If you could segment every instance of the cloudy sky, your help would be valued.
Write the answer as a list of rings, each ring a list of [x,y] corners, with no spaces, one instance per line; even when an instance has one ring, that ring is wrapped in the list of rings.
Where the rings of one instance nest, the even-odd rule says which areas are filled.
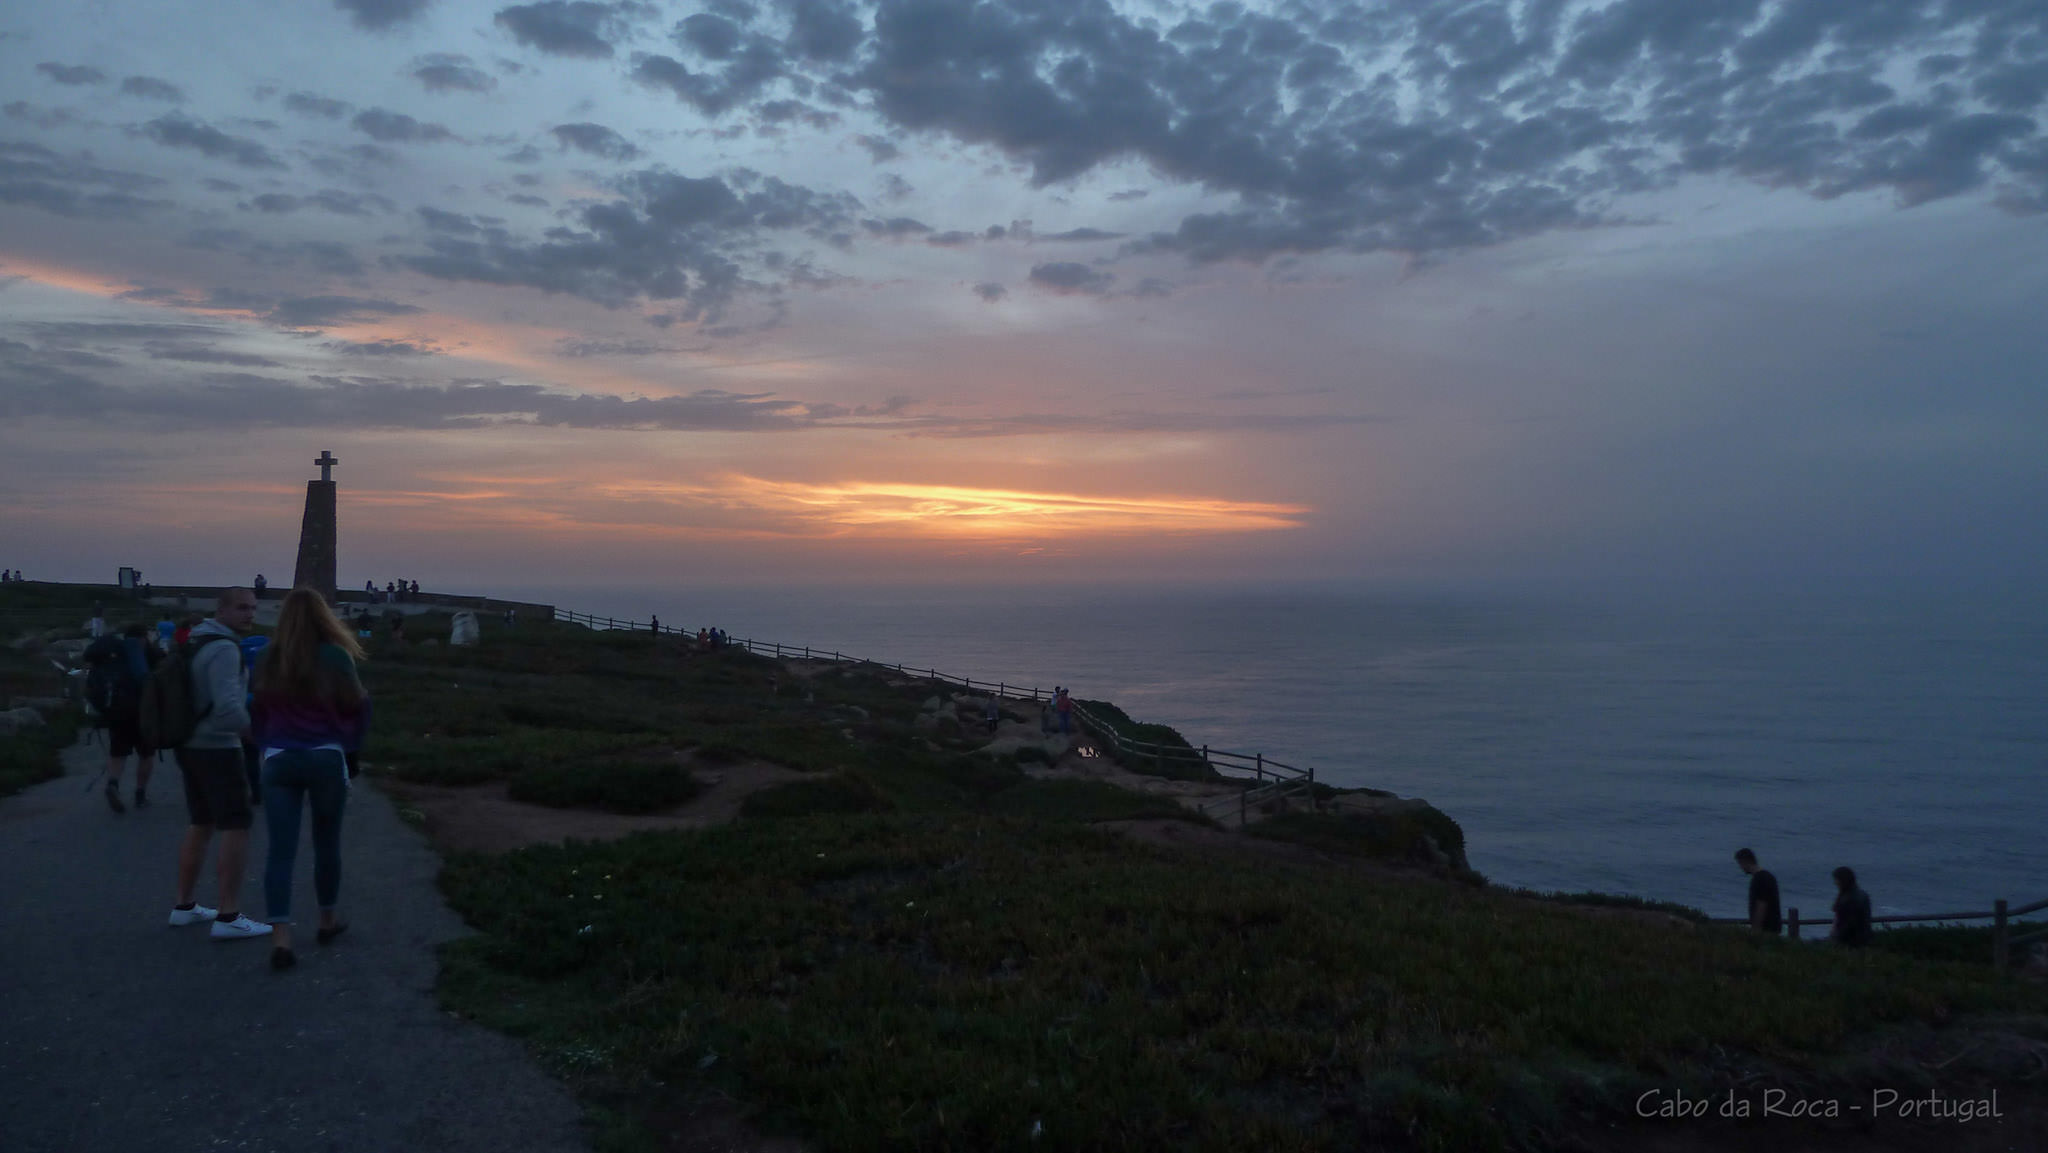
[[[2048,568],[2048,7],[2037,0],[1429,0],[1209,5],[1091,0],[714,0],[708,4],[353,0],[78,3],[10,6],[0,30],[0,561],[42,577],[107,579],[124,562],[163,582],[289,571],[303,484],[322,448],[342,459],[344,581],[409,572],[428,584],[903,578],[1313,577],[1410,584],[2039,583]]]

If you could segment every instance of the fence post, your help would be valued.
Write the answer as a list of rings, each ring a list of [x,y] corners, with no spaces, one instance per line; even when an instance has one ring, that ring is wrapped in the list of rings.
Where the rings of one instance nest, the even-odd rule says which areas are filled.
[[[1994,902],[1994,920],[1992,936],[1994,955],[1993,962],[1995,972],[2001,976],[2006,973],[2009,965],[2008,923],[2008,902],[2004,899],[1999,899]]]
[[[809,646],[804,646],[804,658],[809,660],[811,653]]]
[[[1800,929],[1801,923],[1798,909],[1794,907],[1788,910],[1787,926],[1790,940],[1800,940]]]
[[[1259,753],[1255,755],[1255,775],[1258,780],[1263,781],[1263,754]]]

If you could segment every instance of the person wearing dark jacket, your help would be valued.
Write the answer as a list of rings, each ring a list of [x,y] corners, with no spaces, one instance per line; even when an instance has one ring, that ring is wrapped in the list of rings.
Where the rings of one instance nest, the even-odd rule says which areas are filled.
[[[128,756],[134,754],[137,764],[134,804],[139,809],[148,806],[147,789],[154,766],[155,752],[143,743],[140,726],[140,702],[144,683],[163,657],[148,642],[146,628],[140,624],[130,624],[120,636],[101,637],[84,651],[83,658],[94,671],[88,685],[97,683],[95,707],[101,710],[108,737],[108,760],[104,793],[110,808],[118,814],[127,811],[118,791]]]
[[[1773,874],[1759,867],[1755,852],[1746,847],[1736,850],[1735,857],[1737,864],[1750,879],[1748,898],[1748,910],[1751,927],[1757,931],[1775,936],[1782,932],[1782,920],[1779,887]]]
[[[1839,945],[1850,947],[1861,947],[1870,943],[1872,931],[1872,910],[1870,898],[1858,885],[1856,875],[1851,868],[1844,866],[1835,869],[1832,874],[1838,889],[1838,895],[1832,906],[1834,917],[1830,940]]]
[[[252,715],[255,743],[261,751],[269,845],[264,887],[273,939],[271,967],[281,972],[296,965],[291,926],[292,875],[302,812],[311,807],[315,892],[319,907],[318,942],[327,945],[347,928],[336,910],[341,877],[340,832],[350,784],[350,755],[359,750],[369,720],[370,704],[355,667],[364,654],[355,637],[335,616],[317,592],[299,587],[285,597],[274,636],[254,670]]]

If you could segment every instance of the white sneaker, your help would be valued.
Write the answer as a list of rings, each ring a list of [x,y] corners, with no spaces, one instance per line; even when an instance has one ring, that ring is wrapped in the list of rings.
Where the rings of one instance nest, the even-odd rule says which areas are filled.
[[[253,921],[245,915],[239,915],[232,921],[215,921],[210,931],[213,940],[230,940],[257,937],[270,934],[273,929],[270,925]]]
[[[202,905],[195,904],[191,909],[179,909],[174,907],[170,914],[169,925],[176,927],[214,920],[218,910]]]

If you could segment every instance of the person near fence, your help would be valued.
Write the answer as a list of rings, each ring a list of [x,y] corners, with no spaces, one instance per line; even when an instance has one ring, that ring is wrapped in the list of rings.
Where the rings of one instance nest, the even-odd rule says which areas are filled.
[[[1073,704],[1071,696],[1064,687],[1056,688],[1054,705],[1058,720],[1059,732],[1064,736],[1072,733],[1072,714]]]
[[[341,875],[340,833],[351,777],[349,754],[359,750],[369,719],[370,703],[356,670],[364,651],[316,591],[299,587],[286,596],[273,641],[265,650],[254,674],[253,729],[262,753],[262,775],[269,842],[265,872],[266,918],[273,934],[272,969],[282,971],[295,966],[291,913],[292,879],[302,812],[310,806],[316,900],[319,907],[317,942],[327,945],[347,927],[336,912]]]
[[[194,628],[189,663],[194,721],[190,734],[175,752],[183,781],[189,824],[179,851],[177,902],[169,919],[173,926],[211,921],[210,935],[218,941],[269,935],[271,929],[241,914],[239,902],[253,812],[244,767],[242,745],[251,728],[247,704],[247,683],[237,639],[252,627],[257,603],[249,588],[230,588],[220,594],[214,616]],[[197,905],[194,894],[200,868],[217,834],[218,909]]]
[[[995,734],[998,730],[1001,719],[1001,709],[996,696],[992,695],[987,698],[984,708],[984,718],[989,734]]]
[[[103,637],[93,642],[81,656],[91,670],[87,686],[92,705],[100,712],[107,731],[108,755],[104,793],[109,807],[118,814],[127,811],[120,797],[120,785],[128,756],[135,755],[137,767],[133,802],[138,809],[148,807],[147,788],[155,761],[155,752],[142,741],[140,707],[143,685],[163,657],[148,642],[147,630],[138,623],[127,626],[120,636]]]
[[[1750,925],[1756,931],[1772,935],[1780,934],[1782,927],[1779,886],[1773,874],[1759,867],[1755,853],[1749,847],[1737,849],[1734,859],[1743,872],[1749,876],[1748,907]]]
[[[1832,876],[1837,886],[1838,894],[1832,906],[1834,918],[1829,940],[1837,944],[1848,947],[1861,947],[1870,943],[1872,932],[1872,906],[1868,894],[1859,887],[1855,872],[1846,865],[1833,870]]]

